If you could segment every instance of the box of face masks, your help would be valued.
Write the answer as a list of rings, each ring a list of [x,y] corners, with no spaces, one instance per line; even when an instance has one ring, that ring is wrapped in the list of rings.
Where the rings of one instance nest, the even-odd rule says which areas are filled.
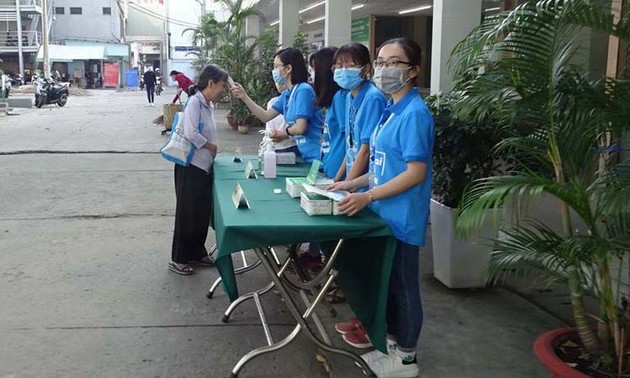
[[[279,165],[295,165],[296,163],[296,157],[295,153],[291,152],[284,152],[282,153],[276,153],[276,163]]]
[[[285,190],[291,197],[296,198],[300,197],[300,195],[304,190],[302,185],[307,184],[323,189],[334,183],[334,180],[321,177],[318,177],[319,173],[319,169],[321,165],[320,161],[315,160],[312,165],[307,177],[294,177],[286,178],[286,183]]]
[[[302,209],[310,216],[319,215],[332,215],[332,202],[329,198],[315,194],[304,192],[302,192],[300,196],[301,198],[300,204]]]

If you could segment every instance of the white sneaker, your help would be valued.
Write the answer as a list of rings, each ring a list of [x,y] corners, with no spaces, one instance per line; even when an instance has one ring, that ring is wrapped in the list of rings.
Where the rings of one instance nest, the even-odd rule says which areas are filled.
[[[154,107],[155,106],[154,103],[151,103],[151,107]]]
[[[387,354],[375,349],[375,350],[361,355],[361,357],[369,366],[379,359],[388,357],[388,355],[393,353],[396,349],[396,342],[390,339],[386,339],[387,347]],[[360,365],[355,362],[356,365],[360,367]]]
[[[403,364],[403,359],[399,353],[394,352],[390,354],[385,358],[376,359],[371,363],[368,364],[370,368],[378,378],[415,378],[419,376],[419,370],[417,362],[412,362],[407,364]]]

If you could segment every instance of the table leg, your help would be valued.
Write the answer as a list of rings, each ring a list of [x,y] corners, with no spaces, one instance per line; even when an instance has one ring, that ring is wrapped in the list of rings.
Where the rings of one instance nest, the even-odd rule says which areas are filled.
[[[228,322],[232,312],[242,303],[257,296],[265,294],[271,290],[275,286],[273,281],[263,288],[256,291],[245,294],[236,299],[234,302],[232,302],[224,314],[221,320],[224,324]],[[289,258],[277,272],[274,269],[274,274],[279,277],[283,275],[287,268],[290,262]],[[258,260],[255,265],[257,266],[261,264],[262,259],[258,255]],[[277,257],[273,251],[272,255],[275,261]]]
[[[275,272],[270,256],[272,254],[266,249],[256,249],[254,250],[268,274],[271,276],[272,282],[279,292],[291,314],[298,324],[291,334],[280,342],[275,344],[255,349],[247,354],[236,364],[231,373],[230,377],[236,377],[243,366],[257,356],[280,349],[293,340],[299,331],[303,329],[308,337],[321,349],[328,352],[345,356],[351,359],[362,368],[364,373],[371,377],[375,376],[364,361],[357,355],[349,351],[333,347],[330,343],[323,342],[316,336],[310,328],[307,320],[313,313],[314,308],[321,300],[326,289],[332,281],[334,277],[332,275],[303,315],[299,309],[295,302],[281,280],[281,272]]]
[[[242,274],[255,269],[256,268],[261,264],[260,260],[258,260],[252,265],[245,265],[242,267],[234,270],[234,274],[237,275]],[[207,294],[207,298],[211,299],[213,296],[214,292],[222,281],[221,277],[218,277],[214,282],[209,291]]]

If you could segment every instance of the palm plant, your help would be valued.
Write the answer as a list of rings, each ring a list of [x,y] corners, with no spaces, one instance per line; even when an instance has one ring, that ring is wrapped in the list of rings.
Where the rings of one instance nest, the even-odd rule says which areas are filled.
[[[568,283],[574,319],[582,344],[595,361],[621,374],[627,359],[625,346],[630,319],[626,312],[626,301],[620,289],[621,270],[615,267],[626,262],[630,248],[630,164],[619,161],[615,138],[630,130],[629,117],[630,83],[623,80],[595,77],[580,61],[584,33],[593,30],[626,39],[630,36],[630,24],[626,15],[616,22],[609,8],[595,0],[532,0],[511,11],[486,20],[455,48],[451,62],[457,88],[466,94],[457,106],[459,113],[483,119],[490,119],[511,135],[495,147],[513,158],[517,168],[507,174],[479,179],[466,191],[461,203],[457,226],[464,234],[482,226],[488,209],[495,209],[513,202],[518,212],[543,193],[558,199],[562,224],[561,231],[555,230],[541,220],[519,222],[503,229],[503,237],[496,242],[489,269],[489,277],[498,281],[516,269],[530,273],[542,272],[550,280],[562,280]],[[591,326],[584,308],[583,295],[591,292],[598,300],[601,311],[596,327]],[[578,224],[583,226],[584,232],[575,231]]]
[[[213,49],[216,48],[218,41],[224,30],[222,23],[216,20],[213,13],[204,13],[201,17],[199,26],[192,28],[188,28],[183,31],[182,35],[186,33],[192,33],[192,44],[199,47],[199,51],[194,51],[187,54],[196,56],[196,60],[193,64],[194,68],[199,71],[210,62],[209,56]]]
[[[217,23],[215,30],[217,37],[217,46],[212,52],[210,58],[211,62],[227,69],[234,80],[242,84],[246,90],[251,90],[250,79],[251,70],[256,66],[255,52],[258,43],[256,37],[245,35],[244,30],[246,17],[261,14],[251,6],[243,7],[244,0],[214,0],[225,6],[228,10],[230,15],[226,21]],[[237,122],[242,125],[250,114],[246,106],[240,101],[231,98],[230,105],[231,103],[230,112]]]

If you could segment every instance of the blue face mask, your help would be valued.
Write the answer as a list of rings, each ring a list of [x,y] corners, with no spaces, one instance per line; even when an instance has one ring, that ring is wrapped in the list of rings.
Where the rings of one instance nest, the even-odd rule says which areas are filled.
[[[352,90],[359,86],[363,80],[361,76],[361,68],[339,68],[334,71],[334,80],[342,89]]]
[[[280,69],[279,68],[275,68],[274,70],[273,68],[272,74],[274,82],[280,85],[285,85],[286,83],[286,78],[280,73]]]

